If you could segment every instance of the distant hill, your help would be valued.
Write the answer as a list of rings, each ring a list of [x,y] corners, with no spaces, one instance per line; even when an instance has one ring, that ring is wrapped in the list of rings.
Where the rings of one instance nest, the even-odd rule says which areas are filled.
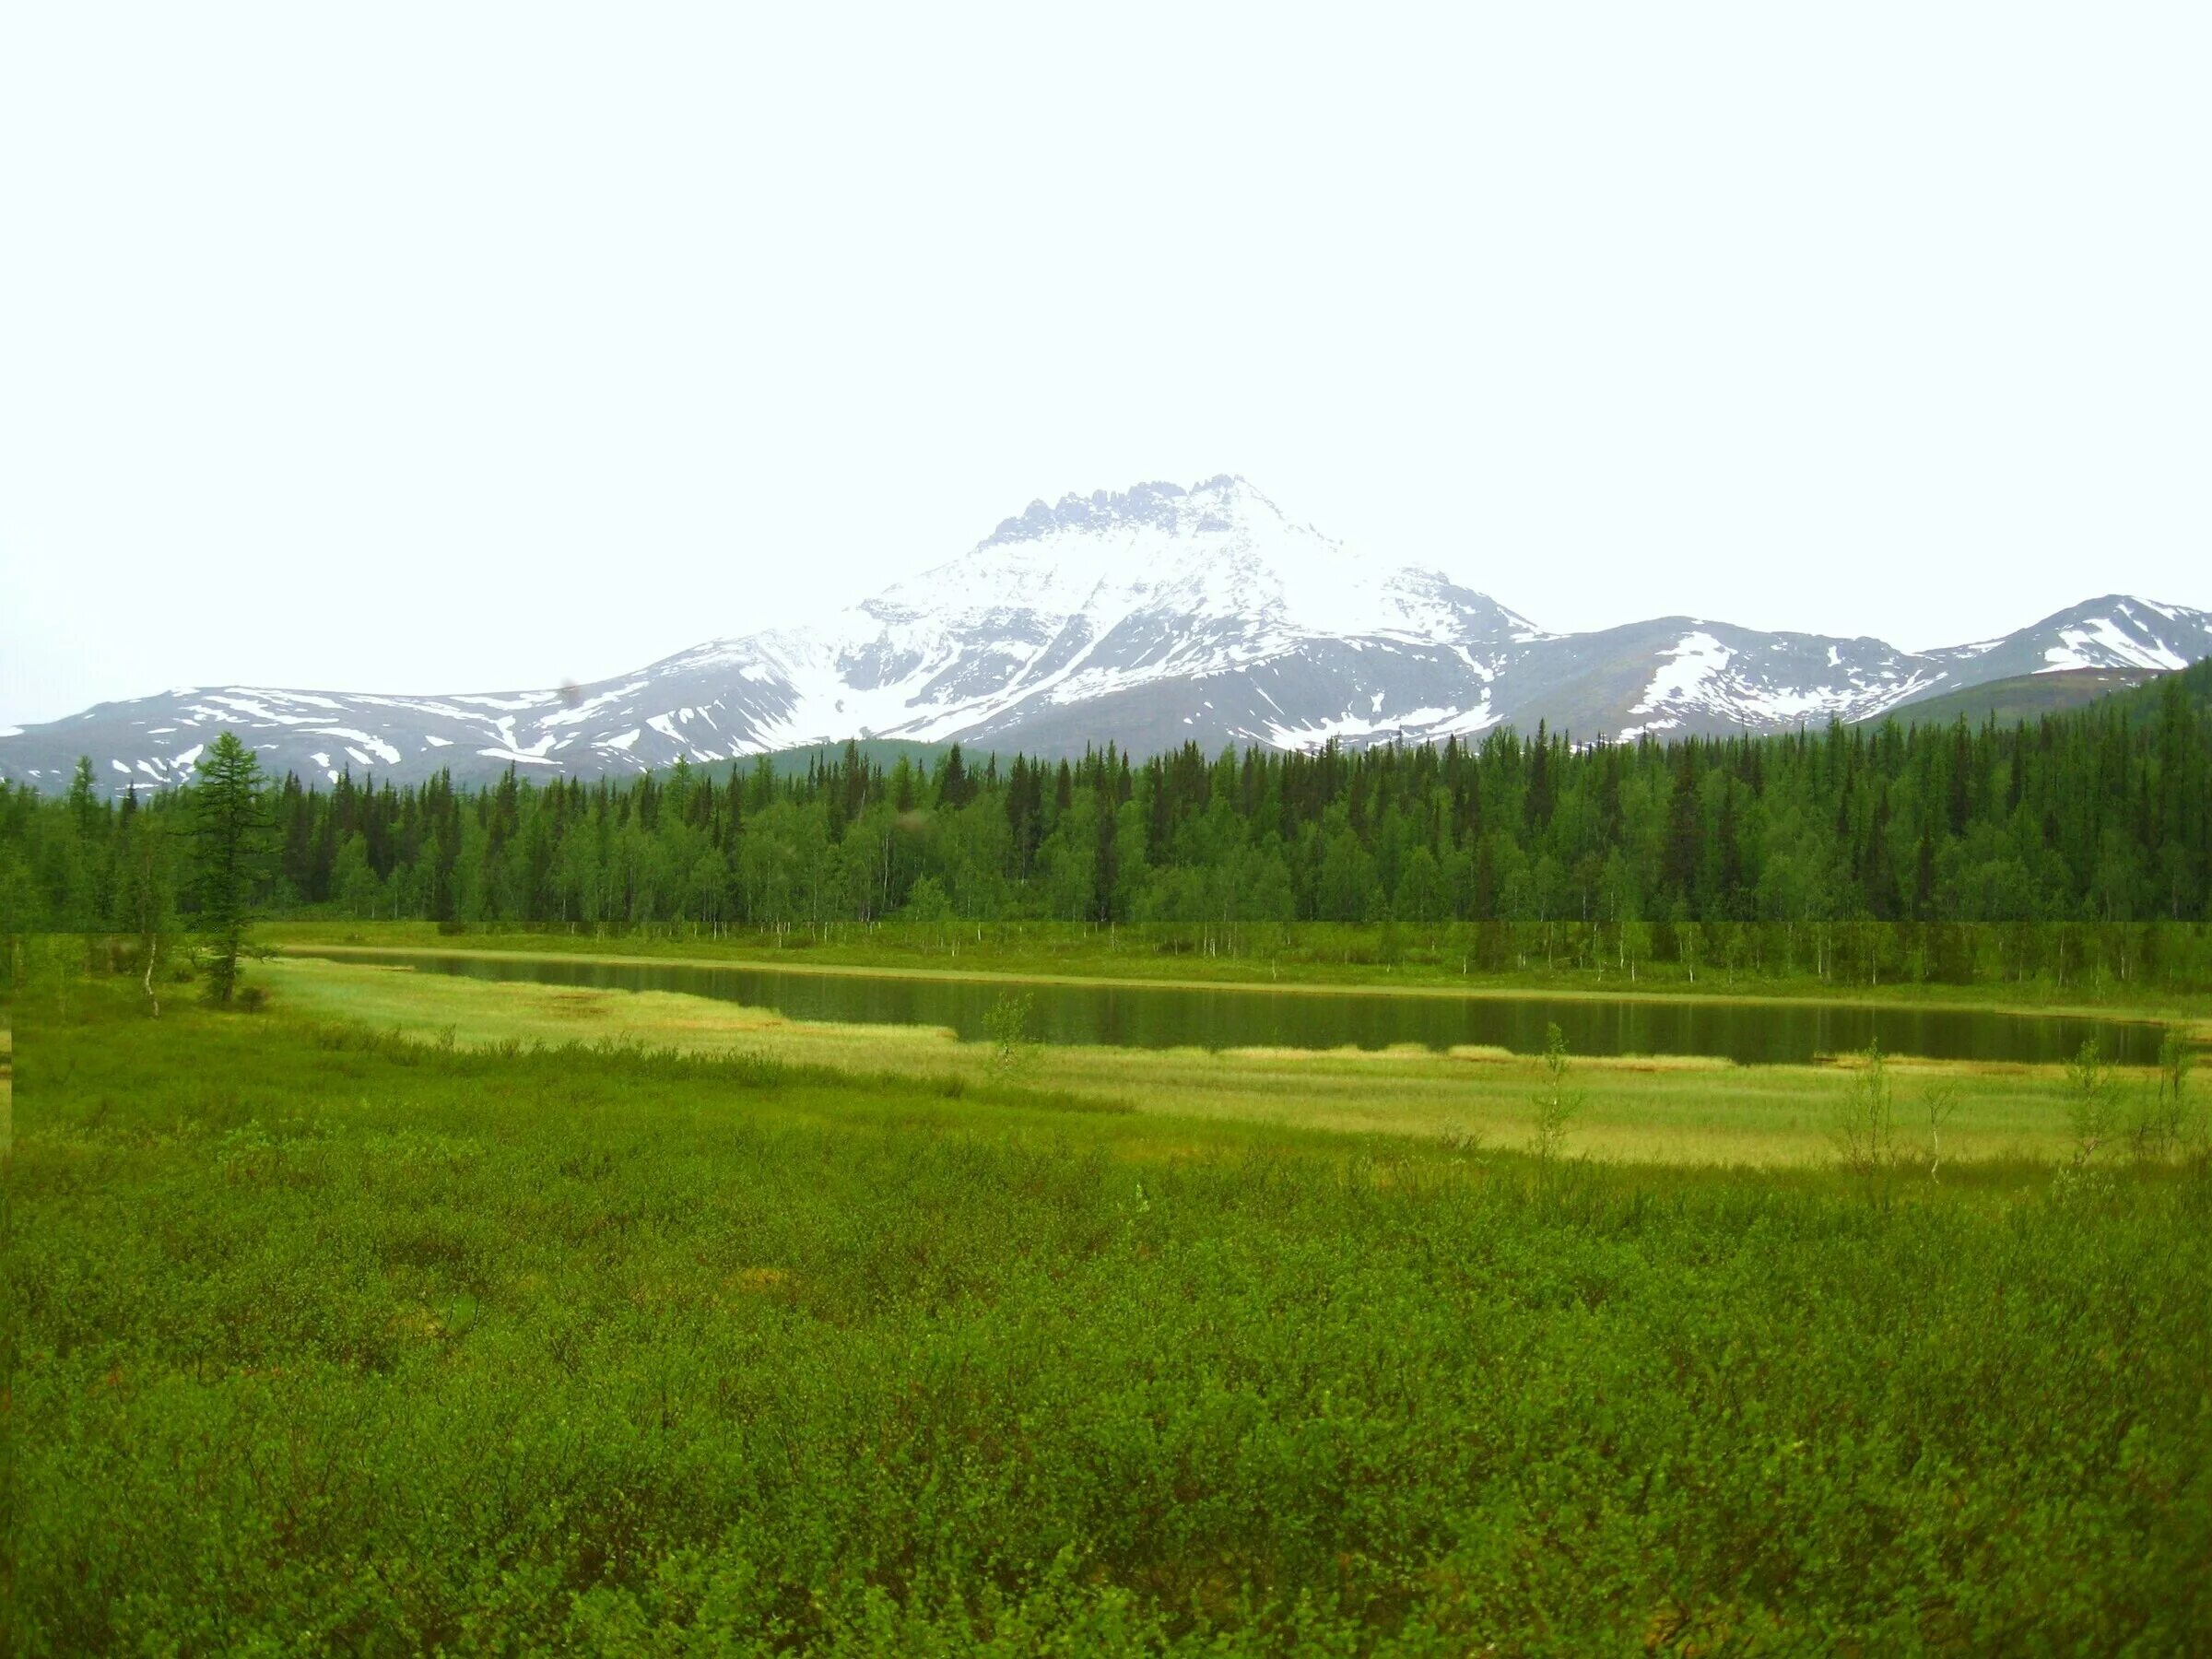
[[[1914,700],[1869,719],[1893,719],[1906,725],[1951,724],[1962,716],[1975,727],[1993,718],[2003,726],[2088,705],[2116,692],[2126,691],[2161,677],[2163,671],[2134,667],[2060,670],[2014,677]]]

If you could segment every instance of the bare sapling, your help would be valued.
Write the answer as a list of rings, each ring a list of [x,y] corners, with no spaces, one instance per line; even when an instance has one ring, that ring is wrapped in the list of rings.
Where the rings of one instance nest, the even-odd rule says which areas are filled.
[[[1921,1099],[1926,1117],[1929,1144],[1929,1176],[1932,1181],[1938,1179],[1941,1159],[1940,1134],[1959,1107],[1961,1097],[1959,1087],[1956,1080],[1945,1079],[1932,1085]]]
[[[2189,1077],[2196,1056],[2178,1030],[2170,1029],[2162,1039],[2155,1087],[2138,1111],[2131,1131],[2132,1149],[2138,1161],[2162,1160],[2182,1147],[2190,1126],[2186,1098]]]
[[[2114,1135],[2117,1101],[2111,1066],[2103,1058],[2096,1038],[2087,1039],[2065,1068],[2068,1118],[2075,1143],[2074,1162],[2083,1168],[2090,1164],[2099,1149]]]
[[[1546,1048],[1540,1060],[1539,1086],[1533,1097],[1535,1113],[1529,1151],[1540,1165],[1549,1168],[1562,1157],[1573,1122],[1584,1105],[1584,1094],[1570,1083],[1571,1064],[1566,1038],[1557,1024],[1547,1024]]]
[[[1871,1181],[1887,1176],[1894,1168],[1899,1152],[1893,1083],[1878,1042],[1870,1044],[1851,1074],[1844,1096],[1836,1110],[1830,1131],[1842,1170],[1853,1176]]]
[[[1003,994],[984,1017],[984,1030],[991,1048],[993,1066],[1001,1073],[1014,1073],[1027,1069],[1036,1058],[1038,1044],[1030,1030],[1033,1003],[1031,993]]]

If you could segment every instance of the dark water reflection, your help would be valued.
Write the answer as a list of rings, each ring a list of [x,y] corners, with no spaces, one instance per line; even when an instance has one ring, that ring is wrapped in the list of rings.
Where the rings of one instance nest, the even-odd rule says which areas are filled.
[[[1744,1064],[1787,1064],[1861,1049],[1877,1039],[1886,1052],[1935,1058],[2050,1064],[2070,1057],[2093,1035],[2109,1059],[2134,1065],[2153,1064],[2163,1029],[2149,1022],[1990,1012],[1780,1002],[1740,1003],[1524,994],[1471,996],[1276,991],[1265,988],[1104,986],[783,971],[752,966],[644,965],[566,958],[503,958],[378,951],[376,960],[478,979],[689,994],[765,1007],[802,1020],[945,1026],[970,1039],[983,1036],[985,1016],[1011,988],[1032,994],[1031,1033],[1050,1041],[1152,1048],[1339,1047],[1492,1045],[1524,1053],[1542,1050],[1547,1024],[1557,1023],[1577,1054],[1722,1055]]]

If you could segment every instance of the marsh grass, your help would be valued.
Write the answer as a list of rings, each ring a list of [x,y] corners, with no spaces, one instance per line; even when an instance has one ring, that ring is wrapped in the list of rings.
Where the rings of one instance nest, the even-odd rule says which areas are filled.
[[[1173,930],[1027,922],[982,924],[947,953],[935,930],[895,924],[835,925],[820,935],[713,933],[694,929],[610,929],[291,920],[265,924],[259,932],[273,949],[430,949],[505,956],[587,957],[607,961],[712,966],[750,963],[784,971],[997,978],[1026,982],[1184,987],[1263,985],[1271,991],[1440,996],[1524,995],[1752,1004],[1805,1001],[2156,1019],[2178,1023],[2199,1047],[2212,1045],[2212,994],[2109,975],[2092,982],[1845,982],[1814,977],[1641,978],[1534,965],[1473,972],[1458,950],[1387,962],[1380,960],[1369,927],[1324,923],[1288,924],[1284,949],[1226,957],[1174,950]]]
[[[280,1012],[402,1030],[427,1040],[452,1024],[465,1044],[614,1040],[709,1053],[738,1049],[853,1074],[959,1078],[974,1089],[1009,1081],[991,1042],[962,1043],[942,1029],[811,1023],[727,1002],[661,992],[628,992],[487,981],[311,959],[290,959],[259,967]],[[1013,1080],[1106,1110],[1356,1135],[1441,1136],[1453,1130],[1477,1133],[1493,1146],[1525,1143],[1541,1061],[1496,1050],[1145,1050],[1035,1044]],[[1824,1066],[1740,1066],[1711,1060],[1576,1056],[1573,1065],[1583,1102],[1574,1119],[1575,1152],[1596,1160],[1769,1167],[1826,1165],[1833,1159],[1832,1112],[1864,1055]],[[1923,1090],[1948,1084],[1958,1102],[1940,1136],[1944,1162],[2064,1159],[2071,1150],[2064,1078],[2059,1067],[1884,1059],[1888,1074],[1916,1100]]]

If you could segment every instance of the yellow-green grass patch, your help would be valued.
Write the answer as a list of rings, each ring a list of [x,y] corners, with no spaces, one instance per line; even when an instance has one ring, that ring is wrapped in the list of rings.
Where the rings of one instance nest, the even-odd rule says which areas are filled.
[[[2197,1041],[2212,1042],[2212,996],[2124,981],[2104,981],[2094,988],[2006,982],[1958,984],[1898,981],[1876,983],[1708,973],[1692,981],[1559,969],[1454,972],[1445,963],[1276,960],[1261,955],[1227,957],[1168,954],[1101,929],[1043,943],[990,925],[983,937],[948,948],[923,947],[911,928],[840,927],[818,940],[799,935],[784,946],[760,935],[708,935],[473,929],[453,935],[429,922],[314,922],[266,924],[263,933],[277,947],[365,953],[389,951],[598,961],[638,965],[771,968],[785,972],[1153,989],[1264,989],[1273,993],[1620,1001],[1746,1005],[1781,1002],[2171,1021],[2185,1025]]]
[[[295,958],[264,965],[280,1013],[397,1030],[409,1038],[477,1046],[610,1041],[709,1053],[757,1053],[782,1062],[982,1084],[1006,1079],[1150,1116],[1271,1126],[1285,1131],[1445,1138],[1472,1147],[1520,1148],[1532,1134],[1537,1062],[1495,1050],[1144,1049],[1040,1044],[1009,1070],[989,1043],[963,1042],[941,1028],[809,1022],[744,1005],[674,993],[603,990],[369,969],[355,963]],[[1852,1080],[1850,1064],[1748,1066],[1694,1057],[1576,1059],[1570,1084],[1584,1095],[1569,1149],[1606,1161],[1808,1167],[1832,1161],[1831,1124]],[[2062,1159],[2071,1149],[2063,1068],[2023,1065],[1892,1061],[1900,1136],[1913,1152],[1929,1145],[1924,1103],[1939,1085],[1956,1091],[1959,1105],[1940,1130],[1943,1160]],[[2122,1073],[2123,1088],[2148,1088],[2148,1074]]]

